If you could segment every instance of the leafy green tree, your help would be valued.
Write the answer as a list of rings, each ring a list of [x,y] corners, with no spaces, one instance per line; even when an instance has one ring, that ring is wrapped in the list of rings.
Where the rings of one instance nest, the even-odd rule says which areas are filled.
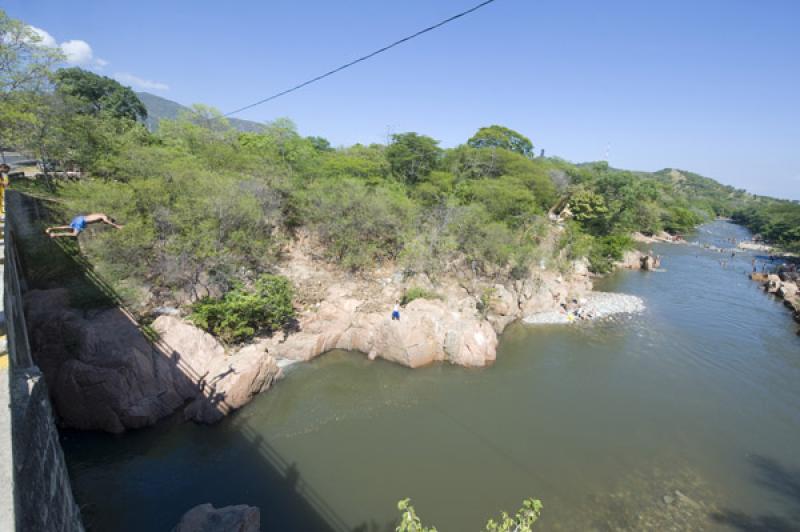
[[[258,158],[261,163],[271,168],[292,175],[300,174],[307,175],[318,169],[318,161],[321,153],[309,138],[304,138],[298,134],[296,126],[290,119],[280,118],[267,124],[260,133],[247,133],[239,134],[239,144],[246,149],[247,153]]]
[[[482,127],[468,140],[467,144],[472,147],[477,148],[500,148],[515,152],[528,158],[534,157],[534,147],[530,139],[523,135],[515,131],[505,127],[497,125],[493,125],[488,127]]]
[[[64,59],[59,49],[45,46],[40,35],[29,26],[18,20],[11,18],[0,8],[0,101],[10,98],[15,93],[26,92],[39,93],[48,88],[52,69],[59,61]]]
[[[608,208],[605,199],[602,195],[586,189],[578,189],[571,194],[569,205],[575,220],[590,232],[597,234],[601,233],[605,230],[607,223]]]
[[[74,99],[74,104],[78,112],[95,115],[105,113],[116,118],[125,118],[131,120],[143,120],[147,118],[147,110],[131,88],[122,85],[116,80],[75,67],[58,70],[55,75],[56,90],[66,97]]]
[[[49,138],[49,131],[59,128],[58,124],[52,124],[48,120],[56,110],[49,108],[50,98],[46,95],[51,83],[52,68],[64,58],[59,49],[45,46],[40,35],[21,21],[8,17],[4,10],[0,9],[0,146],[12,146],[22,149],[42,148],[53,144]]]
[[[414,184],[430,174],[436,167],[441,155],[441,150],[438,146],[438,142],[430,137],[411,132],[393,135],[391,144],[386,148],[386,156],[393,174],[407,184]]]
[[[320,152],[330,152],[334,150],[329,141],[323,137],[317,136],[310,136],[306,138],[310,142],[314,149]]]
[[[323,177],[337,179],[357,178],[373,185],[384,182],[390,171],[385,152],[386,147],[375,144],[368,146],[358,144],[350,147],[327,153],[320,161],[319,168],[313,173],[318,173]]]

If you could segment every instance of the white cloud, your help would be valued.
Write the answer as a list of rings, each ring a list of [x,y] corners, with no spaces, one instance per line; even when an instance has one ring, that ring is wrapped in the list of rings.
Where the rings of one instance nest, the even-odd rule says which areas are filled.
[[[28,26],[40,39],[39,46],[51,48],[60,48],[65,58],[66,63],[87,68],[101,69],[109,64],[106,60],[94,56],[92,48],[86,41],[78,39],[69,40],[59,43],[53,36],[43,29],[33,26]],[[127,72],[117,72],[112,76],[120,82],[141,90],[148,90],[165,91],[170,89],[167,84],[152,80],[144,79]]]
[[[51,48],[57,47],[57,43],[55,39],[49,33],[42,29],[32,26],[28,27],[41,39],[38,45]]]
[[[70,40],[61,43],[60,47],[65,56],[68,63],[81,66],[84,65],[89,65],[93,63],[93,52],[89,44],[82,40]]]
[[[115,73],[113,77],[121,83],[128,84],[138,89],[157,90],[162,90],[164,91],[169,90],[169,86],[160,82],[140,78],[132,74],[124,72]]]
[[[63,42],[59,45],[55,38],[46,31],[40,28],[33,26],[29,26],[31,30],[39,36],[41,40],[39,43],[40,46],[51,48],[60,48],[65,57],[67,63],[73,65],[101,69],[109,63],[101,58],[94,57],[93,51],[90,45],[85,41],[77,39]]]

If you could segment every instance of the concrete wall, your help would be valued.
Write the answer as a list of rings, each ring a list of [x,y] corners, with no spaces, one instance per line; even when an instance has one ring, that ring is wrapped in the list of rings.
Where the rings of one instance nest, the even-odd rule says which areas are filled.
[[[4,399],[0,413],[0,480],[0,530],[22,532],[83,532],[79,509],[75,503],[44,377],[31,360],[23,309],[21,279],[18,273],[20,267],[15,251],[12,224],[6,223],[3,229],[5,249],[0,267],[3,271],[2,296],[0,306],[0,333],[7,336],[7,349],[3,346],[0,355],[0,399]]]
[[[47,389],[42,373],[35,366],[24,370],[16,370],[12,376],[13,459],[15,474],[15,485],[16,529],[20,531],[74,532],[83,530],[79,510],[74,500],[63,454],[53,416]]]

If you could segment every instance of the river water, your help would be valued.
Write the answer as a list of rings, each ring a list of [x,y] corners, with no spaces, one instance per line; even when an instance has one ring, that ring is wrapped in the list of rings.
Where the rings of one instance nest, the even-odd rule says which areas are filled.
[[[443,365],[411,370],[355,353],[335,352],[289,369],[287,379],[217,426],[199,426],[176,419],[121,436],[63,431],[62,438],[75,493],[90,531],[169,531],[188,508],[207,501],[217,506],[243,503],[261,507],[263,530],[393,530],[398,499],[411,497],[420,516],[443,532],[476,530],[501,509],[516,510],[524,497],[537,497],[544,502],[544,515],[537,530],[800,530],[800,336],[788,310],[746,278],[752,255],[741,252],[724,268],[719,262],[731,256],[698,246],[654,245],[663,258],[664,272],[621,272],[599,283],[601,289],[638,295],[647,307],[642,314],[568,326],[513,325],[503,336],[495,365],[479,370]],[[725,245],[725,238],[746,238],[746,230],[723,221],[702,226],[694,240]]]

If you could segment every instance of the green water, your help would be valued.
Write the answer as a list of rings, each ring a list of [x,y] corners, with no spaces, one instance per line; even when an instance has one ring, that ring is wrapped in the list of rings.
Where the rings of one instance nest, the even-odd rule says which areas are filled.
[[[287,378],[239,412],[214,427],[199,426],[176,419],[119,437],[63,431],[63,442],[77,498],[89,530],[118,531],[169,530],[189,507],[206,502],[221,505],[245,503],[261,507],[263,530],[393,530],[396,500],[411,496],[420,515],[443,531],[475,530],[500,509],[515,510],[524,497],[542,498],[546,511],[538,530],[612,530],[665,529],[800,530],[800,336],[788,310],[746,278],[751,255],[740,254],[726,270],[718,264],[722,255],[693,246],[658,246],[666,273],[623,272],[603,281],[601,288],[642,296],[648,309],[641,315],[576,326],[512,326],[503,336],[495,365],[481,371],[442,365],[410,370],[355,353],[335,352],[289,369]],[[747,233],[735,225],[717,222],[703,228],[697,238],[706,242]],[[664,495],[675,499],[675,489],[692,499],[691,503],[664,503]]]

